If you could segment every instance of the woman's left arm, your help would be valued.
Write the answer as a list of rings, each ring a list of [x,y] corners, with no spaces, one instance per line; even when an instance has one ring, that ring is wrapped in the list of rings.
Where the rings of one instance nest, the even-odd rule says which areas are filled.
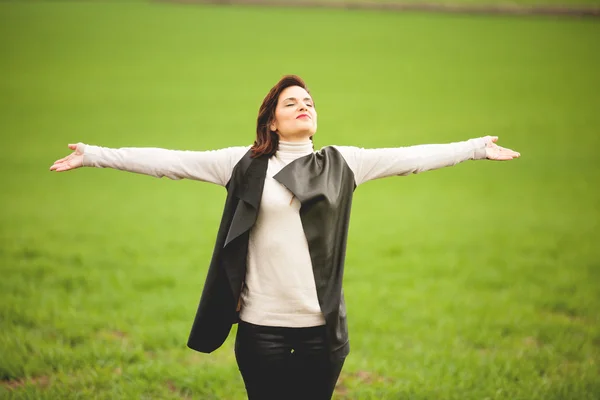
[[[491,159],[496,160],[511,160],[520,156],[518,152],[496,145],[497,137],[488,136],[465,141],[446,144],[432,144],[393,148],[366,149],[354,147],[336,146],[354,173],[356,184],[359,185],[370,180],[391,176],[404,176],[455,165],[467,160]]]

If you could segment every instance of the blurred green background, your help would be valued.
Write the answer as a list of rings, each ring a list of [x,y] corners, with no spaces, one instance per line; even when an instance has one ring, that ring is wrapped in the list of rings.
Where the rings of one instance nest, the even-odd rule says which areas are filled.
[[[0,397],[11,399],[243,399],[245,395],[232,350],[234,330],[223,347],[209,356],[185,348],[213,246],[225,196],[224,189],[205,183],[159,179],[111,170],[85,169],[60,174],[47,171],[53,161],[68,154],[67,143],[80,142],[110,147],[141,146],[202,150],[249,144],[254,140],[256,112],[267,90],[284,74],[297,73],[309,83],[320,116],[316,147],[329,144],[382,147],[457,141],[487,135],[500,136],[499,144],[520,151],[523,157],[511,162],[474,161],[417,176],[382,179],[360,186],[354,200],[344,285],[349,315],[351,350],[335,392],[338,399],[598,399],[600,395],[600,82],[599,21],[550,17],[472,16],[316,9],[176,5],[163,2],[51,2],[0,2],[0,275]]]

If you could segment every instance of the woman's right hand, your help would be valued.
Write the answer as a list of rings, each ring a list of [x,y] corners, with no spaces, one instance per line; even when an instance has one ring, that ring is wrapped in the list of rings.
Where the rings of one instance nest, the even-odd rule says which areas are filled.
[[[69,149],[74,150],[74,152],[67,156],[54,162],[54,164],[50,168],[51,171],[61,172],[70,170],[78,168],[83,166],[83,157],[84,143],[80,143],[76,144],[68,144]]]

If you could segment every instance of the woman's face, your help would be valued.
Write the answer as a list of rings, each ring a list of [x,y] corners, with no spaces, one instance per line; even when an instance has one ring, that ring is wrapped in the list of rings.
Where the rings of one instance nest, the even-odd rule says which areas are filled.
[[[305,141],[315,134],[317,127],[317,116],[311,96],[306,90],[299,86],[290,86],[283,90],[279,97],[275,112],[275,117],[270,126],[271,130],[277,132],[282,140],[287,141]]]

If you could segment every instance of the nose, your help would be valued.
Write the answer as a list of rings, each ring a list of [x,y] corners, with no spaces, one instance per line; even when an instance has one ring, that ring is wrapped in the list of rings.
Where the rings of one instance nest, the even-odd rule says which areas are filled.
[[[299,107],[298,109],[303,111],[307,111],[308,110],[307,106],[303,103],[299,103]]]

